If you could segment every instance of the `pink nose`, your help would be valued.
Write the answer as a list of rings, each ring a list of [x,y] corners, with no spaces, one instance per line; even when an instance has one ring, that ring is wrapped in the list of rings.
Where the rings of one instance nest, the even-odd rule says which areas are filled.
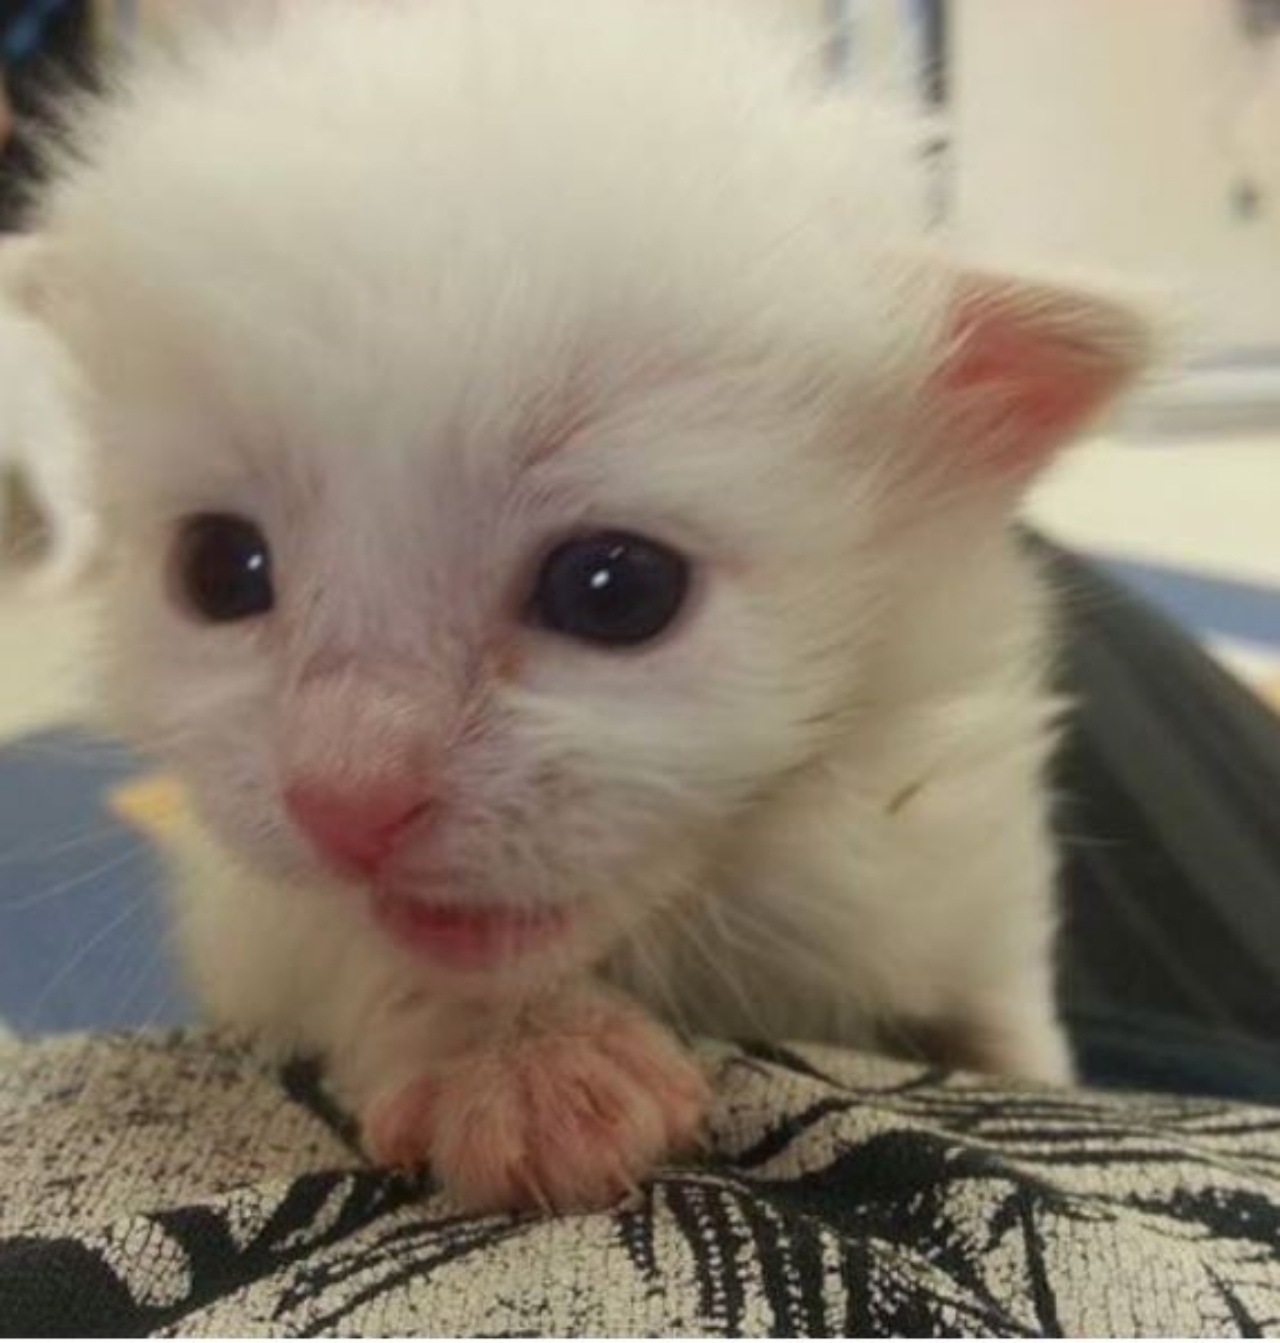
[[[290,813],[321,854],[341,871],[367,877],[375,874],[393,853],[409,827],[426,813],[430,802],[419,792],[399,786],[367,786],[347,792],[327,784],[294,784],[285,790],[285,802]]]

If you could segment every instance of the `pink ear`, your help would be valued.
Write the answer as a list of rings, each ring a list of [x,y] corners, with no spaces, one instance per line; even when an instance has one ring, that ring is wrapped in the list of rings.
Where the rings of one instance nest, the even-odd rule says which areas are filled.
[[[935,387],[944,409],[944,426],[960,432],[959,447],[966,461],[1002,476],[1022,477],[1034,473],[1073,435],[1086,427],[1129,382],[1146,361],[1148,334],[1138,317],[1117,303],[1065,290],[966,273],[956,284],[948,333],[948,349]]]

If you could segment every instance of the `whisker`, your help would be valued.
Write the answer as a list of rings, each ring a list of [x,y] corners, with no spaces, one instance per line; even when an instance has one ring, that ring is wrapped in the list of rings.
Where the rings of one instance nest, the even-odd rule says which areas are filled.
[[[149,855],[145,845],[131,843],[126,851],[112,855],[109,859],[69,879],[18,901],[0,901],[0,916],[25,912],[77,890],[103,877],[114,873],[126,867],[132,862],[143,860]]]
[[[65,983],[70,975],[100,946],[146,908],[146,899],[136,897],[129,901],[65,962],[55,975],[47,982],[34,1002],[28,1009],[33,1019],[49,1004],[58,988]]]
[[[85,764],[98,765],[118,762],[122,764],[136,764],[138,756],[123,743],[87,732],[73,740],[41,734],[24,737],[7,743],[2,748],[5,756],[11,759],[61,763],[72,765]]]
[[[161,978],[160,974],[168,958],[166,945],[163,938],[157,938],[142,947],[141,966],[133,978],[131,986],[118,1002],[118,1012],[122,1020],[127,1022],[134,1003],[149,990],[151,995],[151,1008],[135,1029],[148,1029],[155,1023],[160,1007],[158,1000]]]
[[[755,1000],[751,996],[738,968],[742,963],[724,954],[725,938],[714,939],[710,927],[689,929],[689,945],[710,973],[712,978],[722,984],[751,1031],[760,1034],[767,1034],[765,1023]]]
[[[24,864],[61,856],[76,849],[94,846],[112,839],[133,842],[132,837],[123,832],[118,825],[89,826],[75,834],[55,842],[36,842],[12,848],[0,853],[0,868]]]
[[[687,1034],[691,1034],[687,1011],[672,986],[669,965],[655,944],[656,940],[653,930],[648,924],[637,929],[626,950],[636,963],[636,977],[643,980],[645,990],[660,999],[668,1020],[677,1030]]]

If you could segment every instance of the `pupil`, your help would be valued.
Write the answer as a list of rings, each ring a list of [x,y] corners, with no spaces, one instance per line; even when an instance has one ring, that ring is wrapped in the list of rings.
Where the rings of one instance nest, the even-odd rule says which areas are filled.
[[[187,521],[179,538],[178,577],[187,605],[207,620],[220,623],[242,620],[265,613],[274,605],[269,550],[264,536],[258,527],[246,519],[230,515],[200,515]]]
[[[586,583],[595,617],[600,623],[624,617],[631,608],[645,600],[644,576],[622,547],[616,545],[606,556],[590,562],[593,566]]]
[[[670,624],[683,604],[688,582],[688,565],[681,555],[659,543],[626,534],[608,533],[566,541],[547,560],[540,575],[534,604],[536,620],[547,628],[579,640],[607,646],[639,645],[657,636]]]

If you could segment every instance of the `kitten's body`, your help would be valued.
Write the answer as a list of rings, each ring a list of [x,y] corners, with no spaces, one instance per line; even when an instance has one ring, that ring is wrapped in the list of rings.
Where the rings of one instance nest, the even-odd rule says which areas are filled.
[[[1138,327],[1108,303],[971,276],[915,251],[911,167],[893,128],[857,105],[827,105],[795,75],[794,55],[725,6],[650,0],[482,0],[377,6],[327,0],[202,46],[188,65],[143,73],[132,96],[100,116],[46,207],[59,327],[98,388],[107,493],[121,542],[112,602],[113,696],[124,722],[185,779],[211,832],[186,852],[177,917],[195,980],[217,1016],[280,1042],[323,1051],[382,1159],[432,1159],[453,1191],[474,1206],[601,1203],[694,1134],[707,1099],[698,1072],[653,1016],[696,1030],[864,1041],[924,1030],[963,1061],[1057,1081],[1070,1073],[1051,1000],[1052,860],[1041,771],[1051,735],[1041,596],[1006,527],[1024,480],[1120,386],[1137,361]],[[689,556],[694,585],[670,628],[637,650],[588,646],[540,624],[529,597],[558,541],[621,528]],[[226,625],[196,619],[173,537],[210,513],[249,519],[270,545],[273,593],[254,619]],[[407,801],[394,836],[360,878],[318,860],[353,814],[392,794]],[[448,951],[459,917],[513,938],[533,921],[547,941],[476,968]]]

